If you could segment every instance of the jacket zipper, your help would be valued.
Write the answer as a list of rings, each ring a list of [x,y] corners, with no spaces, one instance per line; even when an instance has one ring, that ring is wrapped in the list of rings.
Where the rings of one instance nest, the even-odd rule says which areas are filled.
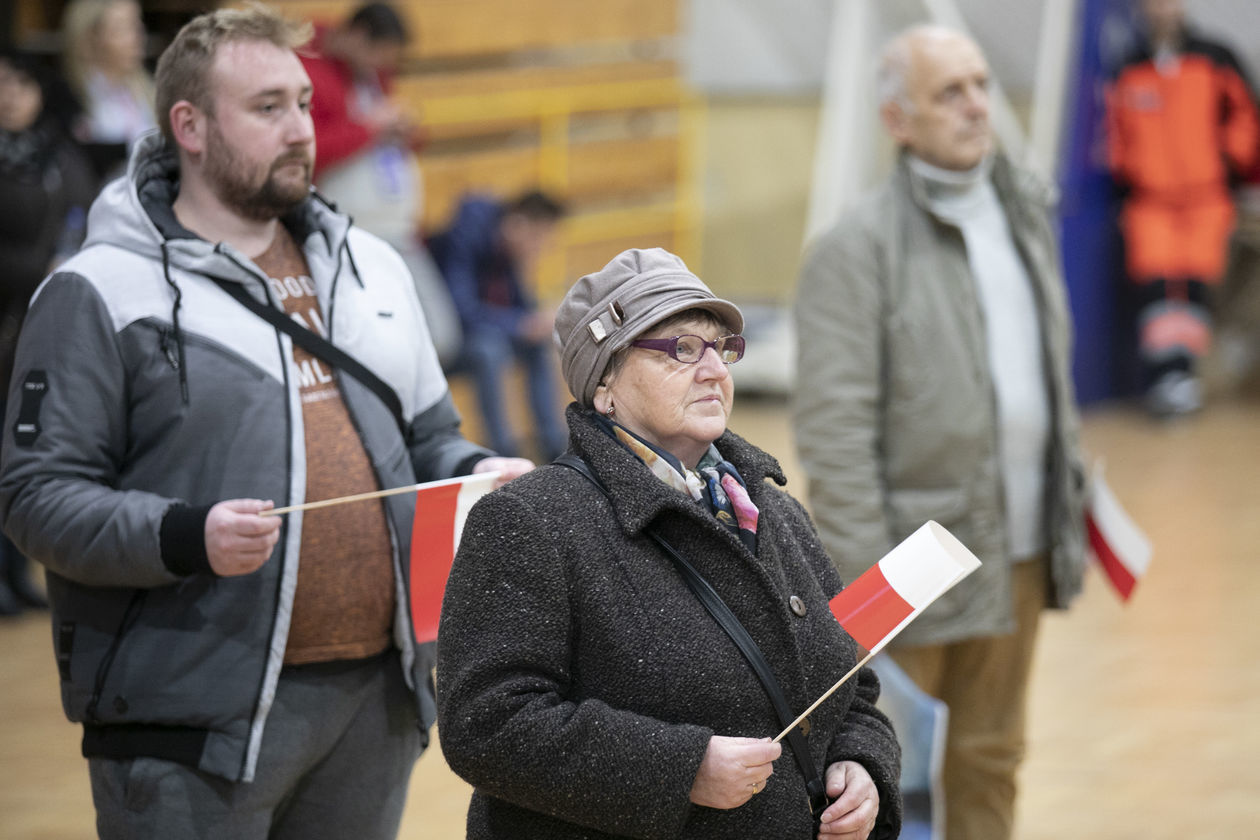
[[[136,624],[147,596],[147,590],[137,589],[131,596],[110,646],[98,665],[94,680],[93,691],[85,710],[85,721],[90,724],[100,723],[97,713],[105,683],[117,653],[125,637]]]

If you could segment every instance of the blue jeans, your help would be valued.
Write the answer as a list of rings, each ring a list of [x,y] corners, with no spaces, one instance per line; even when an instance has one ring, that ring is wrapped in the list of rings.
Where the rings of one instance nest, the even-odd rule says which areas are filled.
[[[558,411],[549,340],[533,342],[513,338],[494,329],[473,327],[466,331],[462,364],[473,376],[479,406],[489,446],[501,455],[514,456],[519,454],[519,446],[509,426],[504,396],[504,374],[508,365],[517,362],[523,367],[526,378],[527,399],[534,425],[533,431],[541,459],[549,461],[566,450],[567,432]]]

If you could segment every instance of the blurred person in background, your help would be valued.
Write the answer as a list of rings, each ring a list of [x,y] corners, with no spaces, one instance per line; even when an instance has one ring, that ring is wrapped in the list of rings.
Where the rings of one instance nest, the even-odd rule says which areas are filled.
[[[59,263],[77,250],[84,234],[87,210],[94,195],[94,176],[86,159],[46,108],[51,79],[33,57],[13,50],[0,51],[0,264],[3,268],[3,281],[0,285],[0,378],[6,394],[18,337],[30,298],[41,280]],[[0,536],[0,615],[16,614],[26,607],[45,607],[47,601],[29,579],[28,562],[6,537]]]
[[[1212,342],[1211,297],[1224,277],[1230,237],[1236,221],[1232,188],[1260,162],[1260,122],[1253,92],[1237,58],[1223,43],[1206,39],[1186,23],[1183,0],[1138,0],[1142,24],[1138,43],[1116,72],[1107,96],[1110,164],[1114,179],[1124,193],[1121,226],[1125,243],[1127,272],[1137,291],[1139,356],[1143,362],[1147,408],[1155,417],[1175,417],[1198,411],[1203,401],[1199,367]]]
[[[458,354],[461,336],[451,298],[418,234],[423,205],[423,186],[415,154],[419,146],[419,130],[391,95],[394,75],[411,39],[406,23],[395,8],[384,2],[362,4],[336,25],[317,25],[313,43],[299,54],[314,87],[311,109],[318,151],[314,174],[315,186],[361,227],[381,237],[401,252],[413,276],[433,342],[444,366],[452,364]]]
[[[530,282],[539,257],[552,243],[566,208],[557,200],[541,191],[529,190],[506,202],[478,195],[464,196],[449,227],[429,240],[429,247],[451,293],[463,335],[463,347],[458,366],[471,372],[489,445],[502,453],[518,453],[521,444],[512,431],[505,400],[505,374],[515,361],[525,373],[527,398],[533,422],[533,433],[541,460],[548,461],[564,451],[566,438],[555,385],[554,358],[550,338],[554,322],[548,313],[541,311]]]
[[[396,69],[411,38],[408,29],[400,14],[389,3],[373,2],[358,7],[346,19],[333,26],[317,25],[313,43],[300,54],[314,88],[311,109],[320,157],[314,173],[317,183],[365,154],[379,158],[374,164],[383,170],[382,177],[388,177],[397,164],[384,150],[406,150],[416,138],[416,127],[391,96]]]
[[[130,148],[141,134],[155,127],[153,81],[143,63],[146,37],[138,3],[133,0],[72,0],[62,17],[63,59],[66,78],[84,110],[74,134],[89,153],[102,180],[120,174]]]
[[[948,704],[949,716],[944,769],[946,836],[950,840],[1004,840],[1012,835],[1018,766],[1024,754],[1027,689],[1040,613],[1047,607],[1066,607],[1081,588],[1084,560],[1083,477],[1070,364],[1070,331],[1050,204],[1052,191],[995,150],[989,119],[989,67],[977,44],[960,33],[939,26],[917,26],[898,35],[884,48],[879,69],[880,116],[900,152],[893,175],[811,245],[803,265],[795,308],[801,370],[810,374],[795,395],[795,430],[821,540],[847,580],[855,579],[928,519],[947,527],[983,561],[977,571],[933,604],[892,642],[891,657],[923,690]]]

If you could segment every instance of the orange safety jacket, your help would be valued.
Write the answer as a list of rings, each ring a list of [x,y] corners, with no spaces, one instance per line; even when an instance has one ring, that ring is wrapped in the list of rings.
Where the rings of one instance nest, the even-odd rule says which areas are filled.
[[[1114,177],[1141,197],[1164,199],[1180,204],[1222,196],[1232,181],[1253,169],[1260,158],[1260,115],[1239,62],[1228,48],[1186,32],[1176,64],[1170,69],[1158,69],[1149,45],[1145,45],[1120,67],[1107,94],[1110,167]]]

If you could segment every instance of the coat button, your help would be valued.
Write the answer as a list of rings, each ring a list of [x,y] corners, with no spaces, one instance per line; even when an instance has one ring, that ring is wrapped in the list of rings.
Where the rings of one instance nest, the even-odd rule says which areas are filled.
[[[116,712],[120,714],[126,714],[129,708],[129,704],[124,697],[117,695],[113,701],[113,705]]]
[[[789,599],[789,604],[792,611],[799,617],[804,617],[807,613],[807,608],[803,600],[798,595],[792,595]]]
[[[803,736],[809,736],[812,726],[809,717],[806,717],[798,726]]]

